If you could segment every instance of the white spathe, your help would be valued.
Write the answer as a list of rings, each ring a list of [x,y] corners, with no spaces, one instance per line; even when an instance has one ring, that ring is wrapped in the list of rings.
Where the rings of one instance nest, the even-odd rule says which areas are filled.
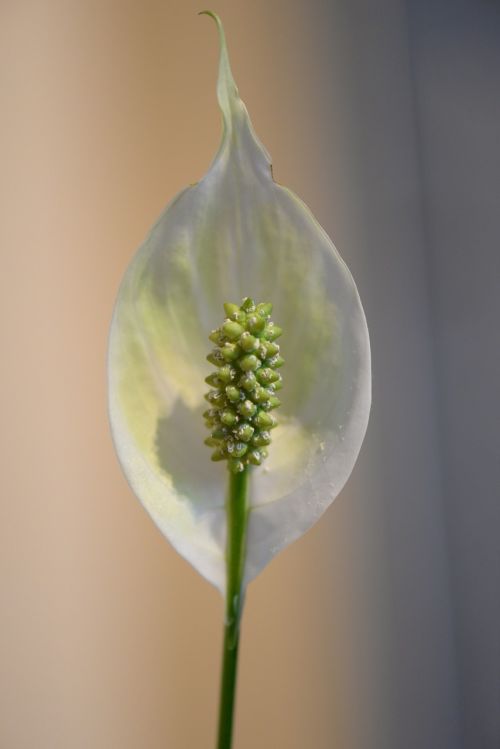
[[[248,297],[273,303],[273,318],[284,331],[280,344],[286,361],[279,419],[265,465],[252,470],[245,584],[249,581],[282,549],[308,530],[337,496],[352,471],[366,431],[371,401],[370,347],[366,321],[354,281],[333,244],[307,208],[293,193],[273,181],[269,156],[257,138],[231,74],[224,34],[216,16],[221,46],[217,92],[225,126],[219,150],[205,178],[174,197],[134,257],[124,277],[115,306],[109,339],[109,411],[114,442],[124,473],[138,498],[167,539],[197,570],[224,593],[225,585],[225,497],[227,482],[226,463],[211,463],[202,414],[206,407],[204,377],[214,369],[205,360],[211,349],[207,336],[223,319],[223,303]]]

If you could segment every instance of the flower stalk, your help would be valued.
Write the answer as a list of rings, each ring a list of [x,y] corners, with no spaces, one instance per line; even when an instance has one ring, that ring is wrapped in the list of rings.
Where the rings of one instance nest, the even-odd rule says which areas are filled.
[[[236,688],[240,627],[244,598],[242,590],[246,547],[246,539],[248,516],[248,489],[250,468],[246,467],[243,471],[229,474],[229,488],[226,507],[227,511],[227,536],[226,559],[227,581],[225,618],[219,716],[217,749],[230,749],[232,742],[234,710]]]

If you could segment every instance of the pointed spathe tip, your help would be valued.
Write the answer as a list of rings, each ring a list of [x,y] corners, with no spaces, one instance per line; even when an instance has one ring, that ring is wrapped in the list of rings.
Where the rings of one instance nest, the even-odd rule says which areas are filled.
[[[207,10],[198,11],[198,15],[206,15],[213,19],[217,26],[221,41],[221,46],[225,46],[225,37],[222,22],[218,14],[212,11],[207,9]]]
[[[214,12],[210,10],[203,10],[199,12],[198,11],[198,15],[207,15],[211,17],[215,20],[217,24],[221,24],[220,19],[218,15]]]
[[[219,38],[220,51],[219,64],[219,69],[217,87],[217,92],[219,104],[222,111],[226,126],[230,125],[234,108],[234,102],[239,101],[239,94],[231,70],[223,25],[219,16],[214,12],[210,10],[202,10],[197,15],[206,15],[212,18],[216,22]]]

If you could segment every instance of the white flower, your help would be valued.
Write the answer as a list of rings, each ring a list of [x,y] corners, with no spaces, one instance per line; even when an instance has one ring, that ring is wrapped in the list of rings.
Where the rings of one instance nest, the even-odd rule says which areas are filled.
[[[221,146],[205,178],[176,196],[156,223],[126,271],[115,306],[109,341],[109,408],[113,437],[120,462],[130,485],[164,535],[196,569],[223,592],[225,587],[225,501],[227,472],[225,464],[210,461],[202,415],[206,407],[204,378],[213,370],[205,359],[211,348],[206,336],[221,323],[222,303],[249,297],[273,302],[273,315],[285,332],[279,342],[287,363],[279,420],[265,465],[252,469],[245,583],[249,582],[274,556],[312,526],[342,489],[354,466],[367,426],[371,396],[370,351],[366,321],[354,281],[338,253],[307,207],[290,191],[273,181],[269,156],[255,134],[232,77],[222,27],[217,17],[221,46],[217,93],[224,124]]]

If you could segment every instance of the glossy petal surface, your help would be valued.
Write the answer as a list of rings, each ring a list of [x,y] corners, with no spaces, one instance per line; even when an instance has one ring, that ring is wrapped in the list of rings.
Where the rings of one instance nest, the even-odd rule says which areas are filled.
[[[222,28],[217,18],[222,43],[217,93],[224,124],[221,146],[208,172],[199,183],[184,190],[168,206],[133,259],[121,285],[112,320],[109,347],[109,403],[112,432],[119,459],[131,487],[167,539],[203,575],[223,592],[225,584],[225,499],[227,472],[225,465],[211,463],[203,442],[206,435],[203,422],[205,378],[212,370],[205,358],[211,348],[206,335],[220,324],[222,304],[248,296],[273,301],[274,315],[285,332],[279,342],[287,364],[279,418],[266,466],[252,470],[246,582],[252,579],[280,550],[304,533],[322,514],[341,489],[352,470],[366,430],[371,398],[370,353],[366,322],[354,281],[334,246],[305,205],[292,193],[272,180],[269,157],[255,135],[230,70]]]

